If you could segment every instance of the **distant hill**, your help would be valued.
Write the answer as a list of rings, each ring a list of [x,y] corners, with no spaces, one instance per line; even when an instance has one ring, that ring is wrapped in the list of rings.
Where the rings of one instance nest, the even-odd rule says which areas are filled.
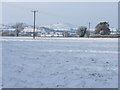
[[[53,24],[45,26],[43,27],[51,30],[60,31],[70,31],[74,29],[75,27],[73,25],[69,24],[57,23],[58,24]]]

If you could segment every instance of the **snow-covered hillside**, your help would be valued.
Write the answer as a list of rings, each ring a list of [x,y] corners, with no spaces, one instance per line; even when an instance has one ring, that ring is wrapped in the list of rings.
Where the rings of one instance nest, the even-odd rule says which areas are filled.
[[[5,37],[7,38],[3,38],[2,46],[3,54],[2,52],[3,64],[3,87],[6,88],[117,88],[118,86],[118,39],[112,38],[113,39],[89,38],[38,38],[34,40],[31,38],[17,38],[13,37],[9,38]]]
[[[65,24],[61,23],[56,23],[58,24],[53,24],[45,26],[43,26],[54,30],[63,31],[70,31],[72,29],[76,27],[70,24],[64,23]]]

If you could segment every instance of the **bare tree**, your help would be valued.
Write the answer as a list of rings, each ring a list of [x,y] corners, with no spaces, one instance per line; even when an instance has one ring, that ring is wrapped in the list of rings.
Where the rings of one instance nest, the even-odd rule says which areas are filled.
[[[86,33],[87,27],[83,26],[82,26],[78,28],[76,32],[77,35],[79,35],[79,37],[84,37]]]
[[[16,36],[19,36],[19,33],[24,29],[23,24],[24,23],[16,23],[15,27],[16,29]]]

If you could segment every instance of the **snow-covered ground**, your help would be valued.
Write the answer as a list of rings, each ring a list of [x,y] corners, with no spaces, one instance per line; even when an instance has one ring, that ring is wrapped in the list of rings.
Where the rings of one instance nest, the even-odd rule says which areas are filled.
[[[117,88],[118,86],[118,39],[112,38],[113,39],[97,38],[40,38],[40,37],[34,40],[31,38],[18,38],[13,37],[9,38],[3,38],[2,41],[2,49],[3,51],[2,56],[3,64],[2,68],[3,82],[2,86],[5,88]]]
[[[0,90],[2,87],[2,43],[0,39]],[[1,36],[0,38],[1,40]]]

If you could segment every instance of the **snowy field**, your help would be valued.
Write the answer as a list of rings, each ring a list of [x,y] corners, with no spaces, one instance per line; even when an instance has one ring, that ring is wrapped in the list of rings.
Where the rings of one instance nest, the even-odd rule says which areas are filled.
[[[2,86],[5,88],[117,88],[118,86],[118,39],[112,38],[113,39],[97,38],[99,39],[93,38],[38,38],[34,40],[31,38],[17,38],[13,37],[9,38],[8,37],[2,39],[2,61],[3,65],[2,68],[3,82]]]

